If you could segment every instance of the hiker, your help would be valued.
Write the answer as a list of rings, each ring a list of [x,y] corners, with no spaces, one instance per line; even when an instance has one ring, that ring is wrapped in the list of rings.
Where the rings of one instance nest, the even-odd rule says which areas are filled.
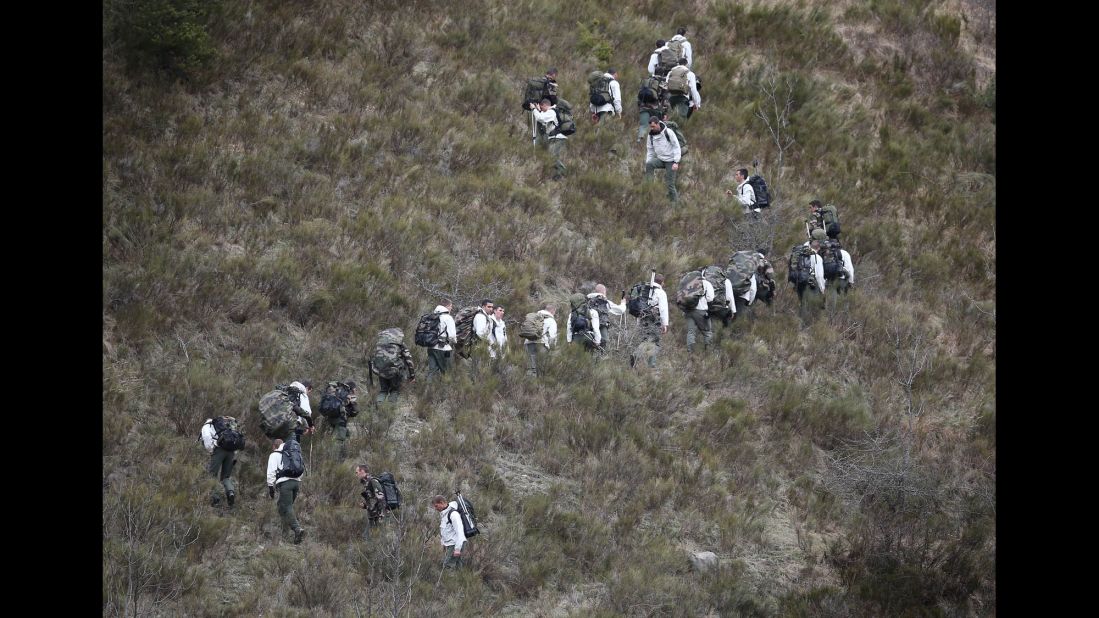
[[[753,256],[757,262],[757,267],[751,278],[751,285],[749,289],[734,296],[736,310],[738,314],[742,314],[751,319],[752,315],[751,306],[757,298],[769,304],[773,301],[773,296],[776,286],[774,279],[774,268],[766,258],[767,248],[762,246],[754,252]]]
[[[640,143],[645,137],[648,130],[649,121],[651,117],[664,118],[667,112],[668,102],[668,94],[666,86],[666,79],[651,76],[642,81],[637,98],[639,121],[638,135],[636,142]]]
[[[709,303],[715,299],[715,290],[711,282],[702,277],[703,294],[694,309],[684,311],[685,319],[687,325],[686,332],[686,341],[688,354],[692,354],[696,340],[696,331],[701,331],[703,335],[704,347],[708,350],[712,342],[713,334],[711,322],[709,315]],[[724,293],[726,299],[733,298],[733,290],[729,278],[724,279]],[[734,311],[733,315],[735,316],[735,307],[731,307]],[[699,269],[700,272],[705,269]]]
[[[205,450],[211,455],[206,468],[208,472],[224,489],[227,504],[230,509],[234,508],[236,493],[231,474],[236,462],[235,451],[244,447],[244,440],[235,418],[227,416],[207,418],[200,431],[200,437]],[[222,498],[215,484],[211,491],[211,506],[217,506]]]
[[[367,511],[367,524],[364,528],[363,539],[369,540],[371,528],[376,527],[385,514],[385,501],[383,489],[379,481],[371,475],[366,464],[357,464],[355,472],[363,488],[360,506]]]
[[[527,374],[538,376],[537,360],[538,349],[543,346],[548,350],[555,346],[557,342],[557,325],[554,317],[556,306],[551,302],[547,302],[536,314],[542,318],[541,337],[537,340],[529,340],[524,343],[530,362]]]
[[[490,318],[491,324],[489,343],[489,349],[490,357],[495,360],[501,359],[505,353],[507,341],[506,324],[504,319],[505,309],[502,305],[496,304],[493,314]]]
[[[537,124],[537,143],[548,150],[554,158],[554,171],[553,180],[560,180],[563,176],[566,168],[563,162],[563,154],[567,147],[567,136],[560,132],[558,112],[549,98],[543,98],[538,107],[533,113]]]
[[[570,300],[571,312],[567,321],[566,340],[570,344],[573,340],[574,334],[582,339],[585,349],[592,351],[601,348],[602,340],[601,336],[599,316],[598,312],[587,303],[587,297],[582,294],[576,294]]]
[[[792,264],[791,269],[797,268],[799,272],[806,270],[809,272],[800,275],[798,279],[805,279],[804,283],[796,283],[796,289],[799,299],[799,315],[804,325],[809,319],[815,316],[817,311],[823,307],[824,299],[825,281],[823,271],[823,261],[819,254],[820,248],[820,240],[814,239],[808,242],[809,253],[806,257],[805,263]]]
[[[531,78],[528,82],[524,97],[524,108],[532,111],[537,108],[538,103],[543,99],[549,99],[552,105],[556,105],[557,101],[558,87],[556,80],[557,72],[556,68],[550,67],[545,73],[544,77],[538,78]]]
[[[669,324],[668,300],[666,292],[663,288],[665,278],[663,274],[655,274],[653,278],[653,293],[649,304],[656,310],[646,312],[638,321],[643,341],[651,342],[656,346],[652,354],[648,356],[647,363],[650,368],[656,368],[656,355],[660,350],[661,335],[667,333]],[[635,363],[635,355],[631,355],[630,366],[633,367]]]
[[[461,552],[467,541],[461,517],[456,500],[449,503],[443,495],[435,495],[432,501],[433,508],[440,513],[440,539],[444,550],[442,564],[443,568],[461,568]]]
[[[618,79],[618,71],[609,67],[601,76],[594,72],[589,78],[590,94],[589,109],[593,123],[598,123],[606,115],[620,116],[622,112],[622,103],[621,88]],[[604,101],[597,105],[596,101]]]
[[[673,51],[672,52],[666,44],[666,40],[660,39],[656,40],[656,48],[651,55],[648,64],[648,71],[651,76],[666,76],[668,72],[678,64],[678,59]]]
[[[681,58],[678,65],[668,73],[667,86],[670,97],[670,106],[682,119],[686,119],[701,106],[701,98],[697,88],[697,76],[687,67],[689,61],[685,58]]]
[[[457,343],[456,325],[452,316],[453,304],[450,299],[443,299],[440,304],[434,309],[434,313],[439,314],[440,327],[439,332],[439,342],[433,347],[428,349],[428,365],[427,380],[432,381],[437,374],[445,374],[449,367],[453,352],[452,344]]]
[[[746,168],[738,168],[735,173],[735,178],[737,183],[736,192],[736,196],[743,208],[744,213],[754,212],[758,215],[761,209],[756,206],[756,198],[754,190],[752,186],[748,181],[748,172]],[[726,195],[733,195],[733,190],[726,190]]]
[[[369,377],[373,385],[373,376],[377,375],[379,379],[379,391],[374,402],[379,405],[388,401],[398,403],[401,386],[406,378],[411,384],[416,377],[413,359],[409,349],[404,345],[403,332],[398,328],[388,328],[379,333],[373,356],[369,363]]]
[[[667,125],[658,118],[650,117],[645,166],[645,178],[652,181],[654,169],[664,169],[668,198],[673,203],[678,202],[678,194],[676,186],[676,180],[681,154],[679,142],[674,132],[668,129]]]
[[[294,533],[294,544],[300,544],[305,532],[295,515],[293,507],[299,492],[300,480],[304,473],[304,463],[301,457],[300,444],[293,436],[286,441],[275,439],[272,444],[273,452],[269,455],[266,478],[269,497],[274,500],[277,492],[277,507],[284,528],[289,527]],[[296,455],[290,453],[296,451]]]
[[[299,381],[291,382],[290,386],[297,389],[300,392],[299,401],[294,411],[298,416],[298,423],[294,433],[300,441],[302,435],[309,435],[315,433],[315,428],[309,398],[309,394],[312,390],[313,383],[310,380],[304,379]]]
[[[615,304],[606,297],[607,287],[601,283],[595,285],[594,292],[587,295],[589,305],[597,312],[598,316],[600,339],[605,349],[609,342],[608,335],[610,324],[610,315],[621,316],[625,314],[627,310],[625,302],[625,292],[623,292],[623,296],[621,304]]]
[[[818,228],[813,230],[813,238],[819,241],[825,281],[830,282],[829,289],[834,290],[837,295],[847,293],[854,282],[855,274],[850,254],[842,248],[838,240],[826,238],[824,230]],[[824,240],[819,236],[825,236]]]
[[[686,39],[687,28],[683,27],[679,27],[675,36],[668,40],[667,47],[676,53],[677,57],[681,60],[685,60],[685,64],[689,68],[693,66],[692,48],[691,43]]]
[[[806,230],[811,239],[815,230],[819,229],[823,231],[827,239],[837,239],[840,234],[840,225],[838,216],[838,212],[835,206],[831,204],[823,205],[820,200],[816,199],[810,201],[809,205],[810,215],[806,222]],[[822,243],[826,240],[821,238]]]
[[[348,419],[358,414],[356,384],[353,380],[327,382],[320,404],[320,411],[328,423],[332,426],[334,438],[337,444],[338,457],[342,459],[346,457],[347,443],[350,437],[348,426]]]

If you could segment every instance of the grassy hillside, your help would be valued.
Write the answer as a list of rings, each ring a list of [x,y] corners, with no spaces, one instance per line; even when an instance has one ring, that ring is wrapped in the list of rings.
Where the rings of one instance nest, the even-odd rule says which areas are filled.
[[[739,615],[995,615],[995,2],[887,0],[785,3],[530,1],[438,2],[108,1],[104,3],[103,342],[103,610],[105,615]],[[713,353],[687,359],[683,317],[674,307],[657,372],[630,369],[620,348],[600,363],[563,343],[539,380],[525,379],[517,323],[508,324],[513,345],[501,374],[455,375],[440,388],[413,383],[400,405],[358,416],[349,460],[338,460],[329,434],[305,438],[309,468],[296,509],[309,534],[300,546],[285,541],[263,481],[268,445],[258,427],[256,401],[275,384],[301,378],[366,380],[366,353],[380,329],[400,325],[410,341],[416,320],[445,290],[465,304],[489,292],[514,321],[545,299],[560,301],[592,280],[619,291],[659,270],[670,277],[761,243],[770,246],[781,288],[775,303],[717,333]],[[668,206],[662,182],[644,185],[634,97],[654,42],[688,26],[704,105],[684,126],[692,149],[681,171],[679,205]],[[813,197],[837,204],[859,282],[846,305],[829,305],[821,320],[802,328],[784,254],[805,236],[801,221]],[[518,108],[521,85],[555,65],[562,94],[577,110],[565,181],[552,182],[549,157],[530,146],[529,117]],[[233,414],[247,425],[248,446],[237,458],[238,505],[231,515],[209,506],[205,453],[196,442],[201,422],[213,414]],[[438,517],[426,501],[459,487],[475,502],[486,532],[472,541],[472,568],[439,577]],[[395,472],[407,503],[373,544],[363,544],[354,463]],[[626,117],[597,133],[586,119],[587,72],[610,65],[620,71]],[[761,222],[746,221],[724,192],[755,158],[772,187],[776,204]],[[691,571],[688,555],[698,550],[717,553],[720,569]],[[420,371],[427,369],[424,349],[413,348]]]

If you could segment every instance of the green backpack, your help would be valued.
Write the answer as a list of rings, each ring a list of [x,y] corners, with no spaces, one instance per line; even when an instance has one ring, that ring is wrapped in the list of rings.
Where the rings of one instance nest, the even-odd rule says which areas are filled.
[[[679,58],[676,52],[666,47],[658,52],[657,60],[657,64],[655,68],[654,74],[659,75],[667,75],[674,67],[678,65]]]
[[[547,134],[547,137],[552,137],[558,133],[568,136],[576,133],[576,126],[572,116],[572,108],[570,103],[559,97],[555,108],[558,121],[558,125],[555,132],[551,134]]]
[[[726,298],[724,283],[726,279],[726,274],[724,270],[718,266],[714,265],[705,268],[702,272],[703,278],[710,282],[714,289],[714,299],[708,303],[709,311],[710,316],[721,318],[731,315],[730,306],[732,299]]]
[[[530,341],[537,341],[542,338],[545,318],[546,316],[538,312],[532,312],[525,315],[524,319],[520,327],[519,335],[522,339]]]
[[[676,55],[677,61],[686,57],[685,49],[683,44],[686,42],[686,39],[675,39],[667,41],[667,47]]]
[[[832,203],[822,207],[820,214],[826,232],[829,237],[834,238],[840,234],[840,224],[836,207]]]
[[[738,251],[732,255],[726,269],[726,274],[730,280],[731,285],[735,294],[742,294],[748,291],[751,286],[751,277],[757,272],[759,265],[755,252],[751,251]]]
[[[678,65],[668,73],[667,83],[667,87],[670,93],[686,96],[690,96],[690,86],[688,76],[690,70],[684,65]]]
[[[589,100],[592,105],[598,107],[604,105],[613,103],[613,98],[609,86],[611,79],[602,71],[593,71],[588,75],[589,91]]]
[[[673,121],[664,121],[666,127],[672,130],[675,134],[679,143],[681,152],[681,157],[686,155],[688,152],[688,145],[685,136],[677,123]]]

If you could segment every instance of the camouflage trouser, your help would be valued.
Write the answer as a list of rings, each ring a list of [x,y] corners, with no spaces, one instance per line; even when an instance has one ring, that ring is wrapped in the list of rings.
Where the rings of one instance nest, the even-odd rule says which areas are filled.
[[[563,176],[566,168],[563,162],[564,154],[567,150],[567,138],[548,138],[541,133],[538,137],[538,142],[544,147],[548,148],[549,153],[554,157],[554,173],[553,178],[557,179]]]
[[[672,169],[673,162],[667,162],[657,159],[646,160],[645,167],[645,178],[651,181],[655,169],[665,169],[665,180],[667,188],[667,194],[670,201],[675,202],[678,200],[678,194],[676,186],[676,181],[677,171]]]
[[[226,494],[236,491],[231,477],[232,469],[236,461],[235,456],[235,452],[226,450],[215,446],[214,450],[211,454],[208,466],[208,471],[213,477],[219,481]],[[220,494],[217,484],[211,489],[211,497],[214,502],[220,501]]]
[[[696,309],[685,313],[686,321],[686,343],[689,351],[693,351],[693,347],[696,340],[696,331],[701,330],[704,338],[704,345],[708,348],[712,341],[713,333],[710,320],[707,311]]]
[[[380,404],[386,401],[398,402],[400,390],[403,380],[403,375],[399,373],[393,378],[383,378],[379,376],[379,392],[376,398],[376,402]]]
[[[750,307],[745,299],[738,295],[734,295],[737,318],[741,320],[749,320],[752,316]]]
[[[346,421],[336,423],[333,428],[334,438],[337,444],[337,450],[339,458],[342,459],[346,458],[348,440],[350,439],[350,432],[346,424]]]
[[[650,368],[656,368],[656,356],[660,349],[661,341],[661,328],[659,320],[651,320],[643,319],[639,321],[639,329],[640,339],[638,349],[631,355],[630,366],[633,367],[640,350],[640,345],[646,343],[650,343],[654,344],[655,348],[652,354],[647,357],[647,363]]]
[[[301,528],[294,511],[294,503],[298,494],[300,484],[299,480],[292,479],[283,481],[277,485],[278,496],[277,503],[277,508],[282,520],[283,524],[295,532]]]

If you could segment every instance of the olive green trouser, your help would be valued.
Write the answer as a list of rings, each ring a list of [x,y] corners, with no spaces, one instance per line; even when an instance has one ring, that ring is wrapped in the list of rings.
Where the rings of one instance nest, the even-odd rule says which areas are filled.
[[[431,382],[437,374],[445,374],[449,368],[452,356],[452,351],[448,350],[441,350],[432,348],[428,350],[428,369],[425,380]]]
[[[645,167],[645,176],[647,180],[651,180],[655,169],[665,169],[665,180],[667,188],[669,201],[676,202],[678,199],[678,194],[676,186],[676,181],[677,171],[672,169],[673,162],[666,162],[659,159],[646,160]]]
[[[528,354],[529,362],[529,367],[527,372],[532,375],[538,375],[537,362],[538,349],[542,344],[539,342],[529,341],[524,344]]]
[[[301,527],[295,515],[293,506],[299,491],[300,481],[294,479],[290,479],[277,484],[278,497],[277,502],[277,507],[284,526],[288,526],[293,531],[298,531]]]
[[[347,450],[347,445],[350,438],[350,431],[346,424],[346,421],[337,421],[333,428],[334,439],[337,444],[337,453],[339,458],[342,459],[346,458]]]
[[[457,557],[453,556],[454,546],[450,546],[444,546],[444,554],[442,562],[443,568],[460,568],[462,565],[462,556]]]
[[[798,286],[797,290],[799,298],[799,316],[803,325],[814,319],[824,307],[825,299],[823,294],[815,288],[807,284],[803,284]]]
[[[548,138],[543,134],[539,134],[538,139],[538,143],[547,148],[549,152],[554,158],[554,178],[558,178],[564,175],[566,168],[563,162],[564,154],[567,150],[567,138]]]
[[[235,463],[235,452],[226,450],[219,447],[215,447],[208,464],[208,471],[215,479],[219,481],[227,496],[228,492],[235,492],[235,487],[231,477],[232,469]],[[211,496],[214,501],[220,500],[219,490],[216,484],[211,491]]]
[[[682,95],[671,95],[670,102],[672,110],[680,117],[680,125],[688,118],[690,110],[690,98]]]
[[[404,378],[403,374],[399,373],[393,378],[384,378],[379,376],[379,392],[376,398],[376,403],[380,404],[386,401],[398,402],[399,398],[400,390]]]
[[[711,326],[711,322],[707,311],[695,309],[685,313],[686,319],[686,342],[689,352],[692,351],[696,340],[696,332],[701,329],[705,346],[708,348],[712,341],[713,333]]]

